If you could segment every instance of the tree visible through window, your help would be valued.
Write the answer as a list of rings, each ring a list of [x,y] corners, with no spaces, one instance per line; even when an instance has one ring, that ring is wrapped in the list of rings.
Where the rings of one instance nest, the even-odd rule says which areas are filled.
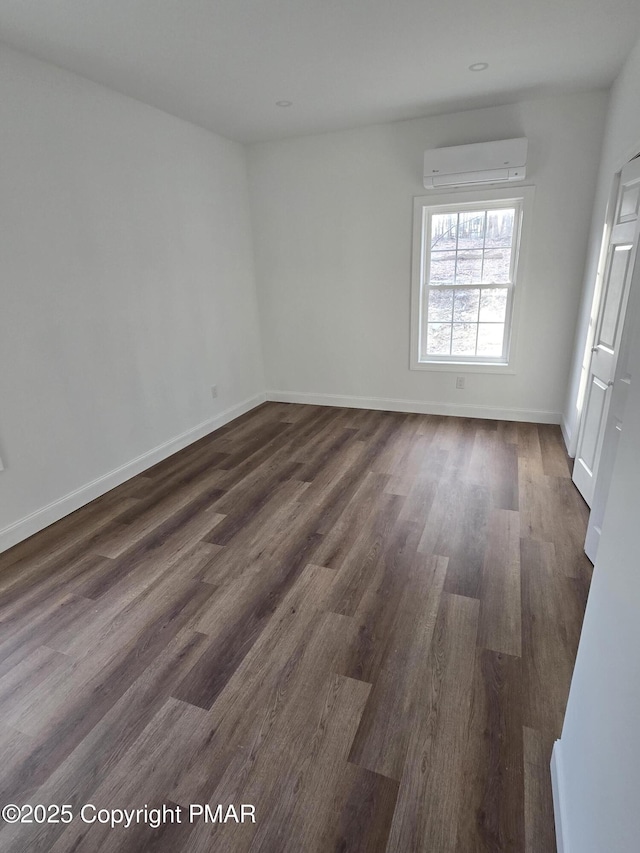
[[[422,279],[420,293],[420,361],[489,361],[505,363],[508,357],[509,329],[522,206],[520,200],[472,205],[424,207],[423,223]]]

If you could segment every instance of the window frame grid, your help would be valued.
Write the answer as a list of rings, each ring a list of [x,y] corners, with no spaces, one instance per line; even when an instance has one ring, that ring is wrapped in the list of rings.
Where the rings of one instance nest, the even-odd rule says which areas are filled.
[[[420,259],[417,350],[412,367],[420,368],[440,365],[480,367],[484,365],[500,369],[509,368],[513,332],[516,279],[521,251],[522,230],[527,193],[502,195],[488,190],[486,194],[474,193],[477,198],[473,200],[429,204],[429,198],[417,200],[423,202],[420,226]],[[504,326],[503,345],[502,353],[498,356],[439,354],[428,354],[423,351],[426,347],[428,316],[428,294],[432,290],[459,290],[476,289],[480,291],[490,289],[507,290],[507,299],[504,321],[498,324]],[[482,252],[481,278],[484,271],[487,214],[492,210],[514,209],[514,223],[510,248],[509,282],[497,282],[457,283],[455,279],[459,252],[459,213],[481,211],[485,217],[482,248],[472,248],[468,250]],[[455,252],[454,282],[450,284],[429,284],[431,254],[431,223],[434,215],[455,212],[458,216],[456,231],[456,246],[454,250],[441,250]],[[480,325],[480,298],[478,299],[478,320],[468,322],[476,326],[476,351]],[[450,349],[454,328],[454,297],[452,302]],[[520,191],[532,189],[523,187]]]
[[[451,320],[436,320],[430,322],[451,325],[450,348],[452,343],[453,329],[455,325],[476,325],[476,351],[480,325],[499,325],[505,327],[502,354],[498,356],[439,354],[424,353],[429,361],[439,359],[449,362],[458,359],[465,361],[472,359],[477,359],[479,363],[490,363],[505,364],[508,356],[508,326],[510,322],[513,301],[514,283],[511,281],[507,283],[497,283],[458,285],[425,285],[427,292],[432,289],[440,291],[450,290],[454,292],[451,311]],[[457,321],[453,319],[455,308],[455,291],[468,289],[485,290],[499,290],[507,292],[504,321],[483,321],[479,319],[481,308],[481,295],[478,301],[477,319]],[[426,299],[426,310],[422,311],[420,346],[422,355],[422,343],[427,340],[428,312],[428,299]]]

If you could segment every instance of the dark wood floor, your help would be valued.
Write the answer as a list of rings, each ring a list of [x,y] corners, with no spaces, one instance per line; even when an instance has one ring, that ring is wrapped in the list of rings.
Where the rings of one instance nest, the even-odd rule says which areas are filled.
[[[0,557],[0,803],[51,803],[125,808],[196,803],[255,804],[257,823],[111,828],[95,824],[0,825],[0,851],[297,851],[387,851],[520,851],[550,853],[555,849],[549,774],[550,746],[559,737],[590,578],[590,565],[581,551],[588,512],[573,486],[558,427],[269,403],[238,419]]]

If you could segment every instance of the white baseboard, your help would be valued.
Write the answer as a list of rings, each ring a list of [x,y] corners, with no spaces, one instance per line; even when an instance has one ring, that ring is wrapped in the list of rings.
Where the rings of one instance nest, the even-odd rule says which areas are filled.
[[[510,409],[469,404],[455,404],[375,397],[366,397],[278,391],[267,391],[266,398],[270,401],[380,410],[413,413],[456,416],[461,417],[540,423],[559,424],[561,419],[560,413],[542,410]]]
[[[568,843],[567,834],[568,829],[565,814],[564,816],[563,805],[565,801],[564,792],[564,779],[562,763],[561,744],[561,740],[556,740],[553,748],[550,766],[553,798],[553,802],[556,836],[557,853],[570,853],[570,848]]]
[[[591,563],[595,565],[601,534],[601,528],[594,524],[589,523],[587,529],[584,546],[585,553]]]
[[[159,462],[266,401],[265,393],[261,393],[238,404],[210,419],[171,439],[113,470],[0,530],[0,553],[34,534]]]
[[[572,434],[565,419],[564,414],[561,418],[560,423],[561,430],[566,449],[568,454],[571,458],[575,458],[575,448],[573,448],[572,438]]]

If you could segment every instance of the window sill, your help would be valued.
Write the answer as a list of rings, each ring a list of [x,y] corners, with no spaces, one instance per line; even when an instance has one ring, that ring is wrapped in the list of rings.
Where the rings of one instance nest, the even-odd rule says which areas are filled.
[[[496,374],[507,375],[512,375],[516,373],[515,364],[489,362],[485,363],[479,362],[420,362],[416,361],[410,364],[410,370],[423,371]]]

